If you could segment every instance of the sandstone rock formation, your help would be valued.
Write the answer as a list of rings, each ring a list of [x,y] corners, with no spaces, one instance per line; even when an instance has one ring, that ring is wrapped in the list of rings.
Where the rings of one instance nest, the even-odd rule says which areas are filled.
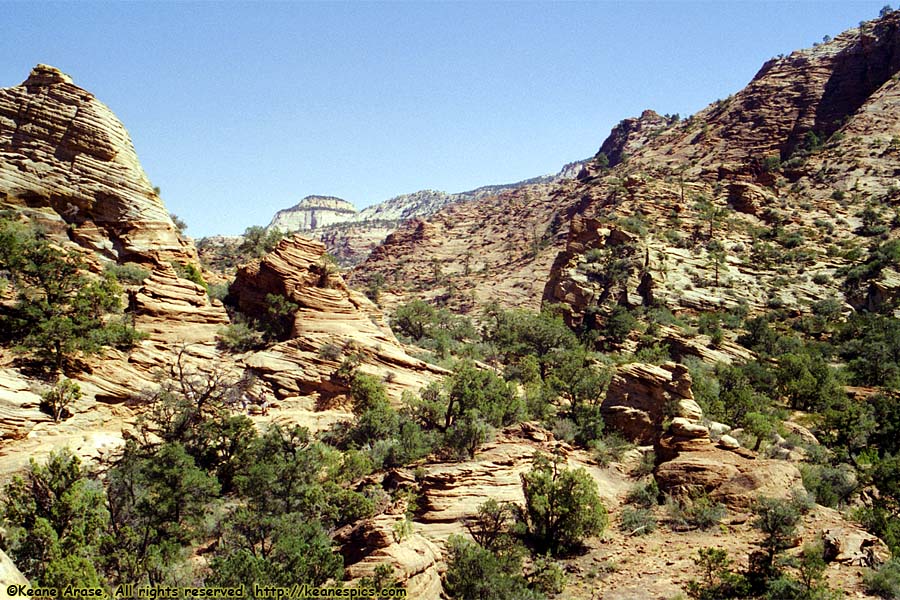
[[[393,568],[394,576],[412,598],[439,598],[442,591],[440,568],[443,553],[436,543],[417,532],[400,536],[397,525],[405,518],[402,514],[384,514],[346,528],[336,534],[335,541],[340,544],[347,571],[347,578],[352,583],[364,577],[372,577],[377,566],[387,564]]]
[[[2,592],[4,598],[14,597],[7,592],[7,586],[12,585],[28,585],[28,581],[19,571],[6,554],[0,549],[0,581],[3,585]]]
[[[384,322],[378,308],[362,294],[348,288],[342,278],[324,258],[325,246],[320,242],[294,236],[281,241],[274,251],[262,259],[241,267],[230,289],[230,296],[242,312],[251,315],[265,315],[268,305],[267,296],[273,294],[295,304],[297,308],[292,316],[289,339],[265,350],[254,353],[245,359],[247,366],[272,385],[279,398],[312,393],[326,395],[346,392],[346,383],[334,375],[344,359],[357,361],[362,370],[384,378],[391,393],[397,397],[405,389],[416,388],[444,374],[444,370],[408,356]]]
[[[639,118],[631,118],[625,119],[615,126],[609,136],[605,139],[598,152],[606,156],[610,167],[615,166],[640,149],[647,140],[653,135],[659,133],[670,125],[674,119],[669,117],[663,117],[651,110],[645,110]]]
[[[680,452],[676,457],[659,465],[654,474],[660,489],[672,494],[690,494],[700,491],[708,493],[713,500],[721,502],[731,507],[748,509],[759,496],[788,498],[794,490],[803,488],[801,475],[796,466],[790,462],[758,458],[748,451],[732,450],[716,447],[707,439],[698,439],[689,445],[682,442],[686,439],[681,437]]]
[[[477,200],[522,187],[576,178],[586,161],[577,161],[563,166],[557,174],[537,177],[514,183],[483,186],[470,191],[451,194],[441,191],[427,189],[408,194],[403,194],[371,205],[358,212],[349,202],[333,197],[309,196],[293,207],[279,211],[270,223],[268,229],[277,228],[284,232],[304,231],[306,236],[323,242],[330,253],[344,266],[354,266],[367,259],[371,251],[407,221],[414,219],[426,219],[448,205]]]
[[[350,220],[357,214],[356,208],[350,202],[336,197],[311,195],[304,198],[297,204],[290,208],[278,211],[269,224],[267,229],[278,229],[284,232],[307,231]]]
[[[196,253],[188,242],[181,239],[168,213],[140,165],[127,131],[111,111],[90,93],[76,86],[68,76],[50,66],[38,65],[21,85],[0,90],[0,209],[12,209],[42,223],[62,238],[66,236],[83,247],[112,260],[164,263],[169,261],[196,262]]]
[[[632,362],[616,369],[601,407],[607,425],[630,440],[643,445],[653,445],[660,463],[653,473],[661,490],[674,494],[689,494],[701,490],[716,500],[733,507],[746,508],[760,495],[786,497],[796,488],[803,488],[800,474],[795,465],[786,461],[760,459],[755,453],[741,448],[732,436],[722,436],[717,444],[710,439],[710,430],[703,422],[703,412],[693,398],[690,375],[684,366],[672,362],[657,366]]]
[[[693,421],[700,421],[703,412],[693,399],[690,374],[683,365],[668,363],[660,366],[638,363],[631,363],[619,367],[614,374],[601,407],[605,422],[631,441],[644,445],[653,445],[663,433],[663,422],[668,417],[685,417]]]
[[[825,558],[827,562],[836,562],[852,566],[874,568],[890,559],[890,553],[884,542],[872,535],[854,526],[828,528],[822,531]]]

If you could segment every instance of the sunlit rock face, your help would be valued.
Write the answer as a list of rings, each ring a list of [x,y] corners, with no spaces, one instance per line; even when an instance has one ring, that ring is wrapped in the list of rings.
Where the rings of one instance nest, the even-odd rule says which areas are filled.
[[[196,262],[196,253],[191,243],[181,238],[158,194],[154,189],[139,162],[127,130],[110,109],[89,92],[75,85],[70,77],[53,67],[38,64],[21,85],[0,90],[0,208],[13,209],[43,224],[45,228],[111,259],[162,263],[170,261]]]

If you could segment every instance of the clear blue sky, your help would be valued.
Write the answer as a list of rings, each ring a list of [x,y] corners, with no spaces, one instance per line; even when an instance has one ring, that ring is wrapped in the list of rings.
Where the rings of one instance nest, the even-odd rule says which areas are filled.
[[[0,1],[0,87],[20,84],[35,63],[54,64],[111,107],[129,129],[143,165],[170,210],[186,220],[191,236],[240,233],[249,225],[267,224],[274,212],[310,194],[338,195],[362,207],[398,194],[429,188],[457,192],[492,183],[510,182],[555,171],[565,163],[593,155],[616,122],[647,109],[686,116],[742,88],[769,57],[807,46],[875,17],[885,2],[737,2],[439,3],[169,2],[51,3]]]

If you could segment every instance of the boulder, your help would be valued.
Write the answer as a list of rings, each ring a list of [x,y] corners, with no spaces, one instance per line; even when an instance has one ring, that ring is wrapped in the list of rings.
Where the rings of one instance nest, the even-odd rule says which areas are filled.
[[[856,527],[848,526],[828,528],[822,531],[822,539],[824,547],[824,556],[826,561],[861,567],[875,568],[890,558],[890,551],[882,540]]]
[[[747,451],[739,452],[718,448],[707,440],[701,440],[678,454],[675,458],[659,464],[654,474],[661,490],[669,494],[690,493],[699,489],[709,494],[713,499],[735,508],[748,508],[758,496],[788,498],[794,488],[802,488],[802,479],[797,467],[784,461],[759,459]]]
[[[699,421],[703,412],[693,399],[690,375],[683,365],[668,363],[658,366],[641,363],[631,363],[618,367],[613,376],[601,409],[607,424],[621,433],[632,442],[640,444],[654,444],[662,433],[662,426],[669,410],[674,406],[678,416],[688,421]]]
[[[708,428],[695,422],[683,417],[675,417],[671,422],[669,430],[674,436],[691,439],[700,438],[709,438],[709,432]]]
[[[740,442],[732,436],[725,434],[726,435],[721,435],[717,443],[718,447],[727,450],[734,450],[741,447]]]

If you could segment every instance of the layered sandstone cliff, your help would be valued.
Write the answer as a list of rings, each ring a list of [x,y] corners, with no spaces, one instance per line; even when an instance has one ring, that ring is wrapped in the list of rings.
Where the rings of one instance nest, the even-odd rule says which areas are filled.
[[[900,136],[900,104],[894,101],[898,91],[900,15],[891,12],[822,44],[768,61],[746,88],[684,120],[647,111],[616,126],[600,148],[609,163],[599,158],[585,165],[577,179],[530,187],[444,209],[421,222],[407,224],[387,239],[349,279],[361,284],[378,272],[390,283],[387,305],[423,296],[464,308],[495,299],[509,306],[538,307],[535,290],[541,289],[544,302],[567,304],[575,324],[588,312],[602,315],[613,306],[665,306],[674,312],[781,307],[797,315],[825,297],[868,308],[896,301],[900,284],[893,269],[885,269],[878,278],[847,293],[839,271],[866,258],[866,249],[879,239],[864,227],[863,211],[870,207],[890,237],[892,210],[900,183],[895,166]],[[622,269],[610,272],[607,257]]]
[[[15,87],[0,89],[0,208],[25,214],[41,222],[49,229],[108,259],[162,263],[170,261],[196,262],[196,254],[191,244],[181,239],[165,207],[142,169],[127,131],[110,109],[56,68],[38,64],[23,83]]]
[[[293,207],[278,211],[270,222],[267,229],[278,229],[284,232],[307,231],[350,220],[357,212],[354,206],[348,201],[335,197],[314,195],[306,197]]]
[[[408,356],[384,322],[380,310],[362,294],[348,288],[342,278],[325,258],[325,245],[296,235],[281,241],[272,253],[240,268],[230,291],[230,298],[244,314],[263,316],[271,304],[271,296],[277,296],[297,306],[291,315],[289,339],[245,358],[247,366],[270,384],[279,397],[312,394],[327,396],[345,392],[348,384],[335,374],[345,360],[353,361],[361,370],[384,378],[389,391],[398,398],[404,389],[415,389],[444,374],[444,370]]]

